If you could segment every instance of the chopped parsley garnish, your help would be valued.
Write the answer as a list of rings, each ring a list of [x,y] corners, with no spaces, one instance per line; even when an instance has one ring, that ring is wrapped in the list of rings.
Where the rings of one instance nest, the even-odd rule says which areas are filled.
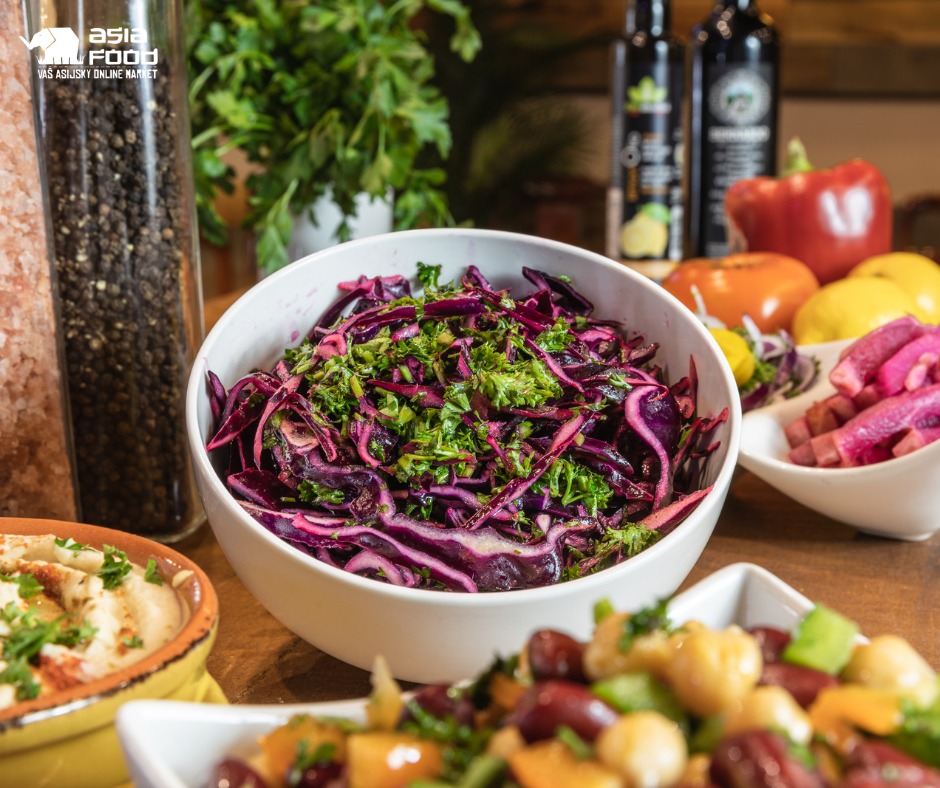
[[[36,662],[41,649],[45,644],[58,644],[68,647],[73,647],[91,638],[97,630],[84,622],[75,622],[67,616],[61,616],[51,621],[42,621],[32,610],[22,611],[14,602],[10,602],[0,610],[0,618],[8,625],[9,633],[3,642],[3,659],[8,663],[7,667],[0,675],[0,682],[14,684],[17,689],[17,699],[22,700],[36,697],[39,689],[32,677],[30,665]]]
[[[668,597],[658,601],[655,605],[642,609],[631,615],[625,620],[621,637],[619,643],[620,650],[625,652],[629,650],[637,637],[657,631],[671,632],[672,626],[668,614]]]
[[[345,498],[345,495],[342,489],[328,487],[320,483],[307,480],[303,480],[299,484],[297,489],[298,497],[302,502],[313,504],[327,503],[336,504],[342,504]]]
[[[484,726],[477,729],[470,725],[458,723],[452,715],[436,716],[425,710],[415,700],[410,700],[405,704],[412,717],[401,724],[401,729],[418,737],[436,742],[440,745],[444,763],[443,778],[449,780],[459,779],[467,770],[473,760],[483,752],[493,730]]]
[[[0,581],[17,583],[18,587],[18,596],[23,599],[27,599],[37,595],[43,591],[44,587],[36,578],[32,573],[24,573],[17,575],[10,575],[0,574]]]
[[[7,659],[7,666],[0,673],[0,684],[10,684],[16,688],[16,699],[20,701],[33,699],[39,696],[41,688],[34,678],[31,670],[26,660],[22,658]]]
[[[129,637],[125,637],[122,641],[125,647],[132,649],[140,649],[144,647],[144,643],[138,634],[134,634],[133,636]]]
[[[147,563],[144,574],[144,580],[149,583],[160,586],[163,586],[163,580],[160,574],[155,560],[151,558]]]
[[[104,545],[103,565],[97,574],[102,579],[105,590],[112,590],[120,586],[125,578],[132,571],[132,565],[124,552],[112,546]]]
[[[55,545],[62,548],[75,552],[89,550],[93,549],[76,541],[70,537],[64,539],[60,538],[55,538]]]
[[[437,289],[441,270],[441,265],[430,265],[419,261],[417,264],[417,275],[419,280],[426,289]]]
[[[324,742],[311,749],[310,742],[306,739],[301,739],[297,744],[295,759],[288,770],[285,781],[287,786],[296,786],[301,784],[304,772],[313,767],[332,762],[336,754],[336,745],[331,742]]]

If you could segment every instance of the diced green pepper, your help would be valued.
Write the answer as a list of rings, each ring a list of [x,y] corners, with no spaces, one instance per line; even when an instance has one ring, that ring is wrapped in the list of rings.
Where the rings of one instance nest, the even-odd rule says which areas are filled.
[[[859,632],[858,624],[822,604],[817,604],[798,624],[789,644],[785,647],[781,655],[782,661],[816,669],[836,676],[849,661]]]
[[[688,727],[688,718],[680,702],[668,688],[649,672],[639,672],[625,673],[595,682],[591,686],[592,693],[622,713],[627,713],[644,710],[656,711],[680,725],[686,731]]]

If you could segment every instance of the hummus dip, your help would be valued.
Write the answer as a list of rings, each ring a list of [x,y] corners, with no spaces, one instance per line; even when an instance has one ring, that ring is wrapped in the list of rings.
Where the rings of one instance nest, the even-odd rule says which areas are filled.
[[[49,534],[40,536],[0,535],[0,709],[100,678],[138,662],[169,642],[181,628],[188,614],[186,604],[174,589],[184,577],[162,578],[152,561],[146,568],[130,563],[124,553],[108,546],[103,551]]]

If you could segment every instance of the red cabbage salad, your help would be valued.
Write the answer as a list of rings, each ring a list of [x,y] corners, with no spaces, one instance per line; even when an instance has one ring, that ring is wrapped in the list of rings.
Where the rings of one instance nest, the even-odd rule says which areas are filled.
[[[272,532],[329,565],[396,585],[471,592],[540,587],[584,576],[629,559],[674,530],[712,489],[703,482],[708,458],[717,447],[716,426],[727,420],[727,410],[709,417],[696,414],[696,373],[691,357],[687,376],[669,384],[654,359],[659,346],[639,334],[627,340],[618,325],[592,317],[593,305],[563,277],[522,268],[531,291],[517,300],[506,290],[496,290],[476,267],[470,265],[457,283],[439,284],[440,267],[417,263],[422,295],[413,295],[409,281],[401,276],[366,278],[338,285],[343,292],[298,346],[287,350],[272,370],[249,372],[227,391],[216,374],[208,372],[215,428],[206,449],[223,454],[225,483],[247,513]]]

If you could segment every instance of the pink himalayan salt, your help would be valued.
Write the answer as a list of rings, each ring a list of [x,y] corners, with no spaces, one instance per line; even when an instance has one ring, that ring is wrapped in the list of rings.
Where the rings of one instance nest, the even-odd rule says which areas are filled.
[[[20,2],[0,4],[0,106],[0,515],[71,520],[77,519],[75,487],[66,414],[51,265],[48,250],[30,86],[31,56],[16,35],[25,29]]]

